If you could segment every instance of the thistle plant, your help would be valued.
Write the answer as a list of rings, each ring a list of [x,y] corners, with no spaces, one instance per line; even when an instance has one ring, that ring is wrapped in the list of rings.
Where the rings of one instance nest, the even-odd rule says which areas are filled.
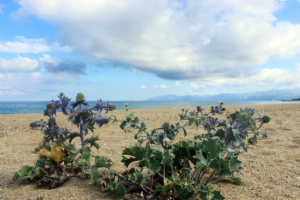
[[[46,108],[44,111],[44,115],[50,117],[46,122],[42,120],[30,123],[30,127],[35,128],[40,128],[44,135],[42,148],[38,153],[40,157],[35,166],[36,167],[24,166],[15,174],[13,179],[20,181],[22,177],[27,177],[27,181],[31,181],[35,178],[40,178],[46,175],[61,174],[61,173],[65,174],[66,180],[75,169],[80,168],[82,175],[86,173],[91,179],[90,183],[95,185],[101,176],[97,171],[98,168],[103,167],[110,168],[111,164],[108,158],[96,156],[95,159],[95,165],[91,166],[91,148],[94,147],[98,150],[101,147],[96,143],[99,139],[93,135],[87,138],[90,130],[94,135],[94,125],[96,124],[100,127],[108,123],[110,119],[100,112],[106,111],[107,113],[116,109],[116,106],[108,102],[104,104],[101,99],[100,99],[95,106],[89,109],[82,106],[88,106],[83,93],[78,93],[76,97],[76,101],[69,106],[71,100],[62,93],[59,94],[59,100],[55,101],[53,100],[46,104]],[[78,127],[79,132],[72,132],[66,128],[62,128],[57,124],[56,115],[58,109],[62,110],[63,114],[68,116],[68,120]],[[79,137],[81,142],[81,147],[79,150],[74,143],[70,143],[77,137]],[[116,116],[113,122],[117,122]]]
[[[224,178],[231,178],[236,185],[241,185],[241,179],[234,174],[244,169],[241,166],[242,162],[238,160],[238,155],[248,150],[248,145],[245,140],[249,134],[254,134],[254,137],[248,140],[249,144],[256,144],[261,126],[272,119],[265,115],[263,111],[259,112],[260,118],[253,118],[254,108],[239,109],[234,113],[227,114],[228,121],[212,117],[209,115],[221,114],[226,110],[223,106],[223,102],[220,102],[207,113],[199,106],[192,112],[182,109],[182,112],[179,116],[181,122],[174,125],[166,121],[161,126],[150,131],[144,122],[140,122],[139,118],[134,116],[134,113],[129,113],[126,104],[125,120],[121,123],[120,127],[126,133],[126,129],[136,129],[137,133],[134,137],[137,141],[138,145],[128,147],[122,152],[123,157],[122,161],[127,168],[133,161],[138,163],[139,169],[133,173],[126,176],[127,180],[139,185],[146,194],[147,198],[161,195],[178,199],[194,199],[198,197],[202,199],[224,199],[220,192],[213,190],[212,184]],[[201,125],[209,133],[196,136],[194,140],[180,141],[174,144],[174,140],[178,134],[182,134],[187,135],[185,128],[194,124],[198,129]],[[114,187],[121,190],[122,185],[114,184]],[[143,168],[148,171],[146,177],[142,172]],[[256,126],[256,121],[261,123],[259,127]],[[265,131],[263,138],[268,135]]]

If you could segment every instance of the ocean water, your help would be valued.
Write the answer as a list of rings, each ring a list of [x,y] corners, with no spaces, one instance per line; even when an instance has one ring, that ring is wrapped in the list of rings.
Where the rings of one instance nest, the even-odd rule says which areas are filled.
[[[202,107],[208,107],[216,105],[217,101],[161,101],[157,101],[153,102],[149,101],[109,101],[117,106],[117,110],[125,109],[124,104],[128,103],[130,109],[144,109],[167,108],[182,108],[195,107],[199,105]],[[23,101],[25,102],[19,101],[13,101],[9,102],[0,102],[0,114],[10,114],[43,113],[46,106],[47,101]],[[224,101],[224,106],[237,106],[252,105],[275,104],[281,104],[300,103],[300,102],[276,101]],[[96,101],[90,101],[88,107],[93,107],[96,103]],[[60,110],[57,111],[60,112]]]

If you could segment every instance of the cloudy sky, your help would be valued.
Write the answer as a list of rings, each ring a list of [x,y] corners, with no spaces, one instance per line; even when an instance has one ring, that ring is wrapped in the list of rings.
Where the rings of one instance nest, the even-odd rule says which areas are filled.
[[[217,94],[226,92],[235,93],[276,89],[291,89],[300,88],[300,0],[160,0],[51,0],[47,1],[35,0],[0,0],[0,101],[12,101],[51,100],[62,91],[68,96],[74,98],[77,92],[83,92],[88,100],[143,100],[161,95],[194,95]]]

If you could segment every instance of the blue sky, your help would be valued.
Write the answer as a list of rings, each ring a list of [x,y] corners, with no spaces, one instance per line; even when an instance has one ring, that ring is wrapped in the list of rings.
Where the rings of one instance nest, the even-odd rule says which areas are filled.
[[[82,0],[75,1],[59,0],[44,1],[36,0],[0,0],[0,101],[28,101],[51,100],[62,91],[68,96],[74,98],[78,92],[83,92],[88,100],[143,100],[162,95],[198,95],[260,91],[275,89],[294,89],[300,87],[300,11],[300,2],[296,0],[250,0],[212,0],[208,1],[194,0],[154,0],[150,2],[146,0],[102,1]]]

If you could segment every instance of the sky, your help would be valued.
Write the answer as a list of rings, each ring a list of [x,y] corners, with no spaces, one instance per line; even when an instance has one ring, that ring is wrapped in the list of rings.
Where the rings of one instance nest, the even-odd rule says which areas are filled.
[[[300,0],[160,0],[51,0],[47,1],[35,0],[0,0],[0,101],[46,101],[54,99],[61,92],[74,99],[78,92],[83,92],[87,100],[93,101],[99,99],[114,101],[139,101],[162,95],[211,95],[223,93],[236,93],[258,91],[265,91],[273,89],[296,89],[300,87]]]

